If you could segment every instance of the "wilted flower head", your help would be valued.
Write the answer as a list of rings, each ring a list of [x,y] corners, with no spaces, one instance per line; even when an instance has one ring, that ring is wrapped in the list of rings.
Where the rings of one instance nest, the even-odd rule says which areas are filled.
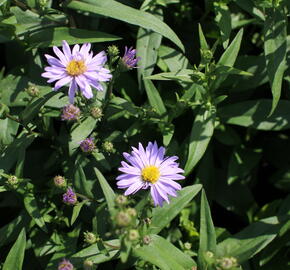
[[[73,120],[78,120],[81,114],[80,109],[72,104],[67,104],[69,105],[64,106],[62,110],[62,112],[61,119],[64,120],[68,120],[66,121]]]
[[[85,233],[84,231],[84,241],[89,244],[93,244],[99,240],[98,238],[94,233],[86,231]]]
[[[94,142],[93,138],[86,138],[86,139],[81,141],[80,143],[80,147],[83,152],[89,153],[93,152],[93,149],[94,151],[96,147]]]
[[[103,112],[101,108],[99,107],[93,107],[92,109],[91,107],[90,113],[92,117],[98,120],[102,120],[101,119],[103,116]]]
[[[129,49],[126,47],[125,46],[125,51],[124,55],[121,60],[124,67],[128,69],[132,69],[132,68],[136,67],[136,66],[138,62],[141,58],[142,57],[136,57],[136,50],[131,47]]]
[[[73,205],[76,204],[77,200],[77,196],[76,195],[72,189],[72,188],[69,187],[66,192],[66,193],[63,194],[63,202],[67,204]]]
[[[57,90],[63,86],[69,84],[69,88],[68,92],[70,103],[74,103],[74,97],[77,90],[79,89],[85,98],[89,99],[93,97],[91,86],[102,92],[103,88],[100,82],[110,80],[112,76],[109,70],[103,67],[107,59],[105,52],[103,51],[94,56],[90,49],[92,48],[90,43],[83,44],[81,47],[77,44],[71,50],[67,42],[63,40],[62,51],[55,46],[53,48],[54,52],[58,58],[46,54],[45,56],[50,66],[46,67],[42,76],[49,79],[48,83],[56,82],[53,90]]]
[[[63,259],[59,264],[58,266],[58,270],[73,270],[74,268],[74,267],[70,262],[69,260]]]
[[[163,147],[158,148],[157,143],[149,142],[145,150],[140,142],[139,144],[139,148],[132,147],[133,151],[130,153],[123,153],[124,158],[128,161],[128,163],[123,161],[119,170],[124,173],[117,177],[117,187],[123,189],[127,189],[124,194],[125,195],[134,194],[141,189],[146,189],[150,188],[152,198],[155,206],[158,205],[162,206],[164,200],[169,203],[168,195],[176,197],[177,195],[176,190],[180,190],[181,186],[173,180],[183,180],[185,177],[179,174],[185,172],[179,167],[179,164],[175,162],[178,158],[177,156],[168,157],[164,157],[165,152],[165,148]]]

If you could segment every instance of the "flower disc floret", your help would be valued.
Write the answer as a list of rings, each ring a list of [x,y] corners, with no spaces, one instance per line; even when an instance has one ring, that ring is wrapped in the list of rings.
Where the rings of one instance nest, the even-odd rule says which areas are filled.
[[[47,54],[45,56],[50,66],[46,67],[44,73],[42,73],[42,77],[47,78],[49,83],[55,82],[54,91],[66,85],[70,85],[68,92],[70,103],[74,103],[74,97],[76,92],[80,90],[83,96],[88,99],[93,97],[92,87],[100,91],[104,91],[100,82],[105,82],[110,80],[112,76],[109,70],[103,67],[107,60],[107,57],[104,51],[101,52],[94,56],[91,50],[91,44],[89,43],[83,44],[81,47],[77,44],[71,49],[66,41],[62,41],[62,51],[55,46],[52,48],[57,58]]]
[[[175,156],[169,157],[165,157],[165,147],[158,147],[157,143],[149,142],[146,148],[140,143],[138,148],[132,147],[132,153],[122,153],[127,162],[123,161],[121,163],[122,167],[118,169],[123,173],[117,177],[117,186],[122,189],[126,189],[124,195],[129,195],[134,194],[140,190],[150,188],[151,195],[155,206],[161,206],[165,200],[168,204],[169,202],[168,195],[175,197],[178,195],[176,191],[181,189],[181,186],[176,181],[186,178],[180,173],[184,173],[183,169],[179,168],[179,164],[175,161],[179,158]]]

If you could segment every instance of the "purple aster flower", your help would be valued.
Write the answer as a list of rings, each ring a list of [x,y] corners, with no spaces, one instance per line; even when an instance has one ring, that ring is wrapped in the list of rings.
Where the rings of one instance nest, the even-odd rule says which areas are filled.
[[[63,194],[63,202],[67,204],[73,205],[76,204],[77,200],[77,196],[76,195],[72,189],[72,188],[69,187],[66,192],[66,193]]]
[[[70,121],[68,120],[78,120],[81,114],[80,109],[72,104],[67,104],[69,105],[64,106],[62,110],[62,113],[61,118],[64,122],[64,120]]]
[[[122,161],[119,170],[124,173],[117,177],[117,187],[123,189],[127,189],[124,194],[125,195],[134,194],[141,189],[146,189],[150,188],[152,198],[155,206],[158,205],[162,206],[164,200],[169,203],[168,195],[175,197],[177,196],[176,190],[180,190],[181,186],[173,180],[181,180],[185,178],[183,175],[179,175],[185,171],[177,166],[179,166],[179,164],[175,162],[178,158],[177,156],[167,157],[164,156],[166,148],[162,147],[159,148],[156,142],[149,142],[145,150],[140,142],[139,144],[139,148],[132,147],[133,151],[130,153],[122,153],[127,162]]]
[[[122,62],[124,66],[128,69],[135,68],[138,62],[141,58],[142,57],[136,57],[136,50],[131,47],[128,49],[126,46],[125,48],[125,52],[123,57],[122,58]]]
[[[59,264],[58,266],[58,270],[73,270],[74,268],[74,267],[70,262],[69,260],[63,259]]]
[[[46,54],[45,56],[50,66],[44,68],[46,72],[42,73],[42,77],[49,78],[48,83],[56,82],[53,90],[57,90],[63,86],[69,84],[69,88],[68,92],[70,103],[73,103],[75,94],[79,88],[85,98],[89,99],[93,97],[91,86],[102,92],[103,88],[100,82],[103,81],[109,81],[112,76],[109,70],[103,67],[107,59],[105,52],[103,51],[94,56],[92,52],[90,52],[91,47],[90,43],[83,44],[81,47],[77,44],[71,50],[67,42],[63,40],[62,51],[55,46],[53,48],[54,52],[58,58]]]
[[[89,153],[94,152],[92,151],[96,148],[95,146],[95,142],[94,144],[93,138],[86,138],[86,139],[81,141],[80,143],[80,147],[83,152]]]

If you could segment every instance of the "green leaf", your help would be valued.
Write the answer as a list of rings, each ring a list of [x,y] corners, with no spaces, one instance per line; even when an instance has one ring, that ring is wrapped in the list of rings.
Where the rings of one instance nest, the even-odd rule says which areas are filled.
[[[3,266],[3,270],[22,270],[22,267],[24,258],[26,243],[26,236],[25,229],[23,228],[18,237],[16,241],[10,250],[7,256]]]
[[[267,117],[271,109],[272,100],[263,99],[259,100],[251,100],[229,105],[219,108],[218,114],[222,122],[241,126],[254,128],[260,130],[282,130],[290,128],[290,110],[289,112],[290,101],[286,100],[280,100],[279,105],[273,114],[269,117]]]
[[[24,124],[28,124],[39,112],[42,106],[51,98],[58,93],[55,91],[51,91],[44,96],[39,98],[32,103],[27,105],[23,112],[20,114],[20,118],[21,118]]]
[[[147,94],[150,105],[152,106],[161,117],[165,118],[167,112],[162,100],[158,91],[154,85],[151,80],[144,80],[145,89]]]
[[[266,61],[267,70],[272,92],[273,97],[273,101],[271,110],[270,115],[274,112],[280,98],[283,78],[284,71],[286,70],[286,60],[287,38],[287,18],[284,7],[278,8],[266,9],[266,13],[265,30],[265,36],[264,49]]]
[[[193,124],[189,141],[188,155],[188,159],[185,165],[185,175],[189,175],[192,170],[202,157],[206,150],[214,131],[215,113],[213,107],[209,110],[205,108],[201,108],[198,113],[195,119]]]
[[[46,227],[45,222],[39,210],[36,199],[34,195],[31,191],[25,191],[23,195],[24,195],[24,205],[27,211],[32,218],[39,227],[45,232],[47,232],[47,228]],[[30,190],[32,189],[32,184],[28,183],[27,182],[27,186],[28,186]]]
[[[2,120],[0,120],[0,145],[8,145],[13,142],[15,136],[18,130],[19,124],[17,122],[7,118]]]
[[[252,257],[259,252],[269,244],[276,236],[280,229],[283,224],[289,220],[289,216],[285,216],[281,217],[272,217],[261,220],[250,225],[240,232],[232,237],[228,238],[217,245],[217,252],[218,256],[232,256],[236,257],[239,263],[241,263],[247,260]]]
[[[246,71],[240,70],[239,69],[227,66],[223,66],[217,65],[214,71],[214,74],[217,74],[219,76],[223,74],[229,74],[245,76],[253,76],[253,74],[251,73]]]
[[[145,261],[147,261],[155,265],[163,270],[183,270],[192,269],[193,266],[196,266],[196,263],[192,260],[190,256],[184,253],[173,245],[167,240],[157,235],[149,235],[151,240],[149,244],[138,248],[133,250],[134,255]]]
[[[72,226],[79,215],[81,209],[86,202],[88,202],[88,200],[83,200],[83,201],[78,203],[73,207],[73,211],[71,219],[71,226]]]
[[[206,265],[204,259],[204,253],[211,250],[212,254],[216,252],[216,235],[214,225],[212,220],[210,208],[207,200],[206,195],[204,190],[202,190],[201,200],[200,215],[200,228],[199,249],[198,254],[199,252],[198,261],[199,267],[201,267],[201,269],[206,269]]]
[[[178,71],[182,69],[186,69],[191,67],[188,60],[183,54],[176,50],[172,48],[165,46],[161,46],[159,49],[158,54],[160,58],[164,61],[171,72]]]
[[[210,207],[207,200],[206,195],[204,190],[202,190],[201,201],[201,207],[200,212],[201,210],[200,217],[200,245],[199,250],[202,251],[210,251],[214,253],[216,252],[216,237],[215,230],[211,215]]]
[[[21,211],[18,217],[14,219],[9,223],[2,227],[1,226],[0,233],[0,247],[8,243],[9,242],[13,241],[18,237],[21,230],[27,226],[31,220],[31,219],[25,210],[23,211]]]
[[[137,69],[139,85],[141,85],[141,78],[146,77],[151,75],[154,69],[157,59],[158,50],[160,46],[162,38],[162,35],[147,29],[139,28],[137,36],[137,41],[136,46],[137,56],[141,58],[138,63],[139,68]],[[162,13],[162,8],[157,8],[151,13],[161,20],[163,18]]]
[[[204,35],[200,24],[198,24],[199,38],[200,44],[200,48],[204,50],[209,50],[209,47],[206,40]]]
[[[90,116],[86,118],[80,123],[81,124],[77,123],[74,125],[73,126],[71,132],[70,131],[71,138],[69,142],[69,151],[71,156],[78,148],[80,144],[80,142],[88,137],[94,129],[96,125],[97,120]]]
[[[106,16],[132,24],[137,25],[146,29],[152,30],[162,35],[167,38],[173,42],[184,52],[184,47],[180,40],[170,27],[160,20],[153,15],[149,13],[139,10],[132,8],[116,1],[110,0],[102,1],[104,0],[86,0],[85,2],[75,1],[68,3],[67,7],[74,9],[88,12],[96,14],[103,16]]]
[[[243,34],[243,29],[241,29],[237,34],[233,41],[231,43],[226,50],[222,55],[219,60],[217,64],[217,65],[224,66],[233,67],[234,64],[236,60],[238,53],[240,49],[241,42]],[[211,86],[211,87],[213,90],[218,88],[223,81],[227,78],[228,74],[226,73],[217,78],[213,83]]]
[[[83,261],[86,259],[90,260],[94,263],[96,264],[100,264],[107,261],[113,260],[114,258],[118,258],[119,249],[120,247],[120,243],[119,239],[117,239],[113,240],[105,241],[104,244],[106,246],[108,253],[108,255],[106,255],[102,252],[100,250],[98,246],[98,243],[91,245],[90,246],[86,248],[81,250],[75,254],[70,257],[70,259],[74,266],[79,267],[77,266],[82,267],[83,265]]]
[[[192,83],[193,81],[191,77],[192,76],[194,75],[193,70],[185,69],[181,69],[183,70],[171,72],[167,72],[156,74],[150,76],[145,78],[144,82],[149,79],[154,80],[176,80],[176,81]]]
[[[179,190],[178,195],[176,198],[172,198],[170,202],[170,204],[163,205],[162,207],[157,207],[153,209],[151,224],[148,230],[148,233],[157,234],[174,219],[180,212],[198,193],[201,190],[202,186],[198,184],[198,185],[187,186],[180,191]]]
[[[250,0],[242,0],[244,1],[237,0],[233,0],[236,4],[253,16],[257,18],[262,21],[265,21],[265,16],[263,12],[255,6],[256,3],[254,1]]]
[[[114,209],[115,203],[115,198],[116,196],[113,190],[110,186],[107,181],[101,173],[97,168],[94,168],[95,173],[98,179],[103,192],[108,206],[109,211],[112,215]]]
[[[216,15],[215,20],[220,30],[220,31],[222,42],[224,49],[226,49],[228,45],[231,31],[232,26],[231,25],[231,14],[228,7],[225,3],[222,3],[214,2],[214,7],[215,13]]]
[[[89,42],[93,43],[104,42],[110,42],[122,39],[117,36],[98,31],[93,31],[89,30],[72,28],[64,27],[54,27],[52,28],[45,28],[35,32],[28,37],[27,41],[30,48],[36,48],[38,47],[43,48],[55,46],[61,46],[64,39],[70,44],[79,44]]]

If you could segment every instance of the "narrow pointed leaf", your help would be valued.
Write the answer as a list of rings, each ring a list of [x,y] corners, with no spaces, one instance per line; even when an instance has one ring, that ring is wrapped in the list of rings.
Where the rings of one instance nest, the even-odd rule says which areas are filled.
[[[87,0],[83,2],[79,1],[72,1],[68,3],[67,7],[78,10],[92,13],[97,14],[102,16],[106,16],[139,26],[156,32],[171,40],[173,42],[184,52],[184,47],[181,41],[169,26],[153,15],[144,11],[135,9],[113,0],[105,0],[107,1],[99,0]]]
[[[3,270],[22,270],[22,268],[24,257],[25,250],[26,244],[26,236],[25,229],[23,228],[18,237],[16,241],[10,250],[7,256],[3,266]]]

